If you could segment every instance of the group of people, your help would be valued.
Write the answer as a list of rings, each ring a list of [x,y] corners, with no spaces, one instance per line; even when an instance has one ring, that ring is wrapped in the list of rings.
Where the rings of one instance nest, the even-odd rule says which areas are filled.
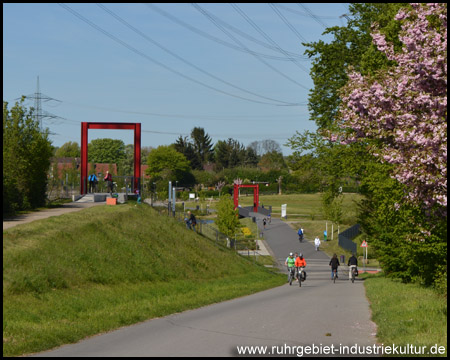
[[[295,267],[295,277],[296,281],[302,281],[306,280],[306,273],[304,270],[302,273],[303,275],[301,280],[299,277],[300,269],[302,268],[304,269],[307,265],[302,253],[295,253],[295,255],[291,252],[287,258],[286,257],[285,265],[287,266],[288,272],[288,282],[289,280],[289,275],[293,268]]]
[[[288,274],[288,282],[289,280],[289,274],[295,266],[295,275],[296,281],[300,281],[299,276],[299,272],[300,268],[306,268],[306,261],[301,252],[293,254],[292,251],[286,259],[285,266],[287,266]],[[331,266],[331,278],[333,281],[333,274],[335,270],[337,276],[337,270],[340,265],[339,261],[336,254],[334,254],[330,261],[329,266]],[[352,254],[348,261],[349,273],[349,281],[352,277],[352,270],[357,267],[358,263],[356,256]],[[302,272],[303,276],[302,281],[306,280],[306,272],[304,271]]]
[[[97,191],[98,178],[97,177],[93,172],[88,178],[89,187],[88,190],[89,193],[93,193]],[[113,186],[112,175],[108,172],[110,171],[106,171],[106,174],[103,180],[107,183],[107,191],[112,195],[113,190]]]
[[[336,272],[336,276],[338,279],[338,268],[340,265],[338,258],[336,254],[334,254],[330,261],[329,265],[331,266],[331,278],[333,281],[333,276],[335,270]],[[352,254],[348,261],[349,273],[349,280],[351,280],[352,276],[352,272],[353,268],[356,268],[358,264],[357,258],[356,258],[355,254]]]

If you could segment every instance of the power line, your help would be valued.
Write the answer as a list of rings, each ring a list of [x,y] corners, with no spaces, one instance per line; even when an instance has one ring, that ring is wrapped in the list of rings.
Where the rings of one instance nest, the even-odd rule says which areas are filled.
[[[276,7],[273,3],[269,3],[270,6],[273,10],[282,20],[291,30],[300,40],[306,43],[307,41],[295,28],[281,13]]]
[[[317,16],[308,8],[304,4],[300,3],[297,3],[297,5],[301,7],[310,14],[310,16],[326,29],[329,27],[325,22],[324,22]]]
[[[268,41],[277,49],[281,52],[287,55],[283,49],[273,40],[255,23],[248,17],[246,13],[242,10],[235,4],[230,4],[250,25]],[[307,73],[309,73],[308,69],[307,69],[303,66],[299,64],[294,60],[291,61],[302,70],[306,72]]]
[[[292,52],[286,51],[289,57],[282,57],[269,55],[261,53],[251,50],[247,48],[243,48],[230,43],[209,34],[183,21],[172,15],[157,7],[153,4],[145,4],[147,7],[174,22],[201,36],[209,39],[224,46],[226,46],[235,50],[247,53],[258,55],[258,56],[275,60],[287,61],[291,61],[296,59],[306,61],[310,61],[310,57],[303,56]],[[217,19],[224,25],[229,28],[233,31],[248,39],[257,43],[267,48],[274,49],[274,47],[270,45],[260,41],[248,35],[226,23],[222,20]]]
[[[257,94],[251,91],[245,89],[241,87],[235,85],[212,74],[204,70],[188,61],[165,47],[159,43],[137,29],[112,11],[107,8],[103,5],[97,4],[98,6],[117,20],[139,35],[145,39],[184,63],[194,68],[204,74],[214,79],[234,88],[247,93],[263,99],[272,101],[276,102],[285,103],[284,101],[279,100]]]
[[[69,12],[87,24],[103,34],[131,51],[144,58],[159,66],[164,68],[169,71],[182,77],[195,83],[215,91],[232,97],[256,103],[279,106],[299,106],[304,104],[298,103],[279,102],[282,104],[275,104],[247,98],[224,91],[204,83],[169,67],[162,63],[154,59],[130,45],[103,29],[80,14],[66,5],[61,3],[57,3],[62,7]]]
[[[206,17],[217,27],[234,41],[240,45],[242,47],[246,48],[246,46],[232,35],[219,24],[218,23],[215,16],[212,15],[197,4],[190,4]],[[277,69],[256,55],[252,54],[255,58],[274,71],[283,77],[301,87],[307,90],[309,90],[310,89],[281,72]]]
[[[274,118],[293,117],[297,118],[300,116],[298,114],[294,115],[233,115],[226,116],[226,115],[219,116],[215,115],[197,115],[175,114],[159,113],[127,110],[96,106],[76,103],[68,101],[64,101],[64,103],[82,107],[104,111],[123,113],[130,114],[139,115],[171,118],[192,119],[194,118],[200,120],[217,120],[221,121],[226,120],[231,121],[235,120],[242,121],[243,119],[247,120],[253,118],[257,120],[264,118],[268,118],[272,119]]]
[[[311,17],[311,14],[309,13],[304,13],[299,11],[277,3],[277,5],[278,7],[290,12],[295,13],[295,14],[307,17]],[[317,18],[324,19],[337,19],[340,17],[336,16],[320,16],[316,15]]]

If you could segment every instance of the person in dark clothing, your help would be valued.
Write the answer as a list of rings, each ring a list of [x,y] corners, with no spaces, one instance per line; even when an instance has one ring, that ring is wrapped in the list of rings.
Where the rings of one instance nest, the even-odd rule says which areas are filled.
[[[337,270],[340,265],[339,261],[336,254],[335,253],[330,261],[329,265],[331,266],[331,278],[333,281],[333,273],[335,269],[336,271],[336,277],[338,277],[337,274],[338,276]]]
[[[196,219],[194,214],[189,211],[188,213],[189,217],[189,223],[191,227],[192,225],[193,230],[196,231]]]
[[[357,259],[353,253],[349,260],[348,259],[349,273],[349,280],[351,280],[352,274],[352,270],[354,266],[356,268],[358,264]]]

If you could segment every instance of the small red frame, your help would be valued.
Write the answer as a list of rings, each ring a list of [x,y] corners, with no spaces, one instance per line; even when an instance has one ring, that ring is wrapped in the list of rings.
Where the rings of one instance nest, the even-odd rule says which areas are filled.
[[[88,163],[88,129],[105,129],[134,130],[134,191],[140,190],[141,168],[141,123],[120,123],[98,122],[81,122],[81,161],[80,168],[81,172],[80,181],[80,194],[82,195],[87,193]]]
[[[239,188],[253,188],[254,196],[254,200],[253,211],[256,212],[258,211],[259,201],[259,186],[258,184],[254,185],[244,185],[234,184],[234,195],[233,193],[234,199],[234,209],[238,208],[239,202]]]

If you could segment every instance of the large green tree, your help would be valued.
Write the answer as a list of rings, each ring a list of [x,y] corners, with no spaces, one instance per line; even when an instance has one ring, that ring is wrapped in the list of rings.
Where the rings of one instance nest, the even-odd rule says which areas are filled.
[[[244,146],[238,141],[234,139],[230,138],[226,140],[220,140],[216,143],[215,148],[215,156],[216,168],[219,170],[226,168],[231,168],[242,165],[245,165],[246,155],[246,150]]]
[[[151,181],[161,181],[166,182],[170,180],[173,182],[178,181],[180,186],[185,185],[183,186],[192,185],[193,177],[190,171],[190,164],[184,155],[175,150],[173,145],[166,146],[162,145],[150,151],[147,160],[147,165],[149,166],[146,171],[147,175],[151,176]]]
[[[174,148],[179,152],[183,154],[186,158],[186,159],[190,161],[190,165],[193,170],[202,170],[202,161],[199,153],[195,151],[194,146],[189,140],[187,136],[184,137],[180,135],[174,144]]]
[[[53,153],[53,147],[48,137],[49,133],[48,129],[40,130],[38,122],[33,119],[33,109],[26,109],[23,105],[23,98],[20,103],[16,103],[9,111],[7,102],[3,101],[3,214],[10,214],[18,210],[33,208],[44,205],[46,201],[47,176],[50,165],[50,159]]]
[[[214,152],[211,137],[205,132],[204,128],[194,127],[191,133],[191,137],[194,149],[200,160],[203,165],[213,159]]]
[[[96,139],[91,141],[88,146],[88,161],[95,163],[115,163],[117,164],[121,162],[121,160],[126,159],[125,143],[121,140],[112,139],[106,138],[101,139]]]

